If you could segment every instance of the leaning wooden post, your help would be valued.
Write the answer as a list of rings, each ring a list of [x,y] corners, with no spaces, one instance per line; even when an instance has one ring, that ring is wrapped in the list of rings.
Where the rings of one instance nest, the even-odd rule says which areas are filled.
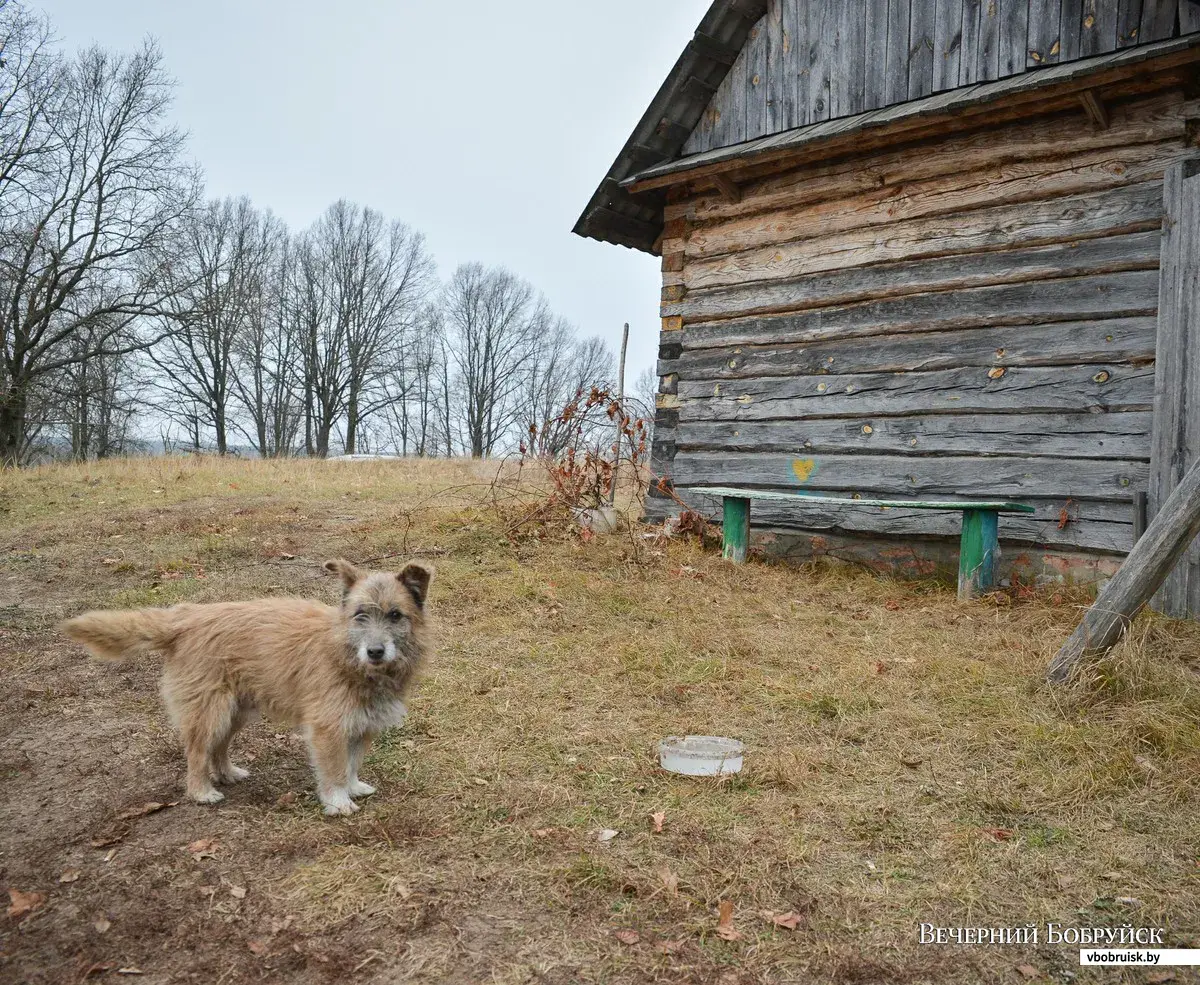
[[[1083,659],[1102,655],[1119,640],[1134,617],[1161,586],[1180,558],[1200,533],[1200,463],[1196,463],[1172,492],[1116,574],[1106,585],[1077,628],[1050,664],[1047,676],[1052,683],[1064,682]]]

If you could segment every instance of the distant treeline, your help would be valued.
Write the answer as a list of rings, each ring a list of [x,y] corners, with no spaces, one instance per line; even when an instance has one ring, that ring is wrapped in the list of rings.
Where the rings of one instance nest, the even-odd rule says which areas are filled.
[[[184,136],[167,119],[174,86],[153,43],[127,55],[94,47],[71,56],[61,51],[48,21],[14,0],[0,1],[0,464],[10,465],[50,456],[103,457],[150,447],[224,452],[240,446],[263,456],[380,452],[419,455],[491,455],[529,439],[530,424],[549,455],[558,430],[544,427],[578,391],[612,384],[614,355],[600,338],[582,339],[528,282],[503,269],[463,264],[443,283],[421,234],[370,209],[339,200],[307,229],[296,231],[246,198],[206,201],[200,172],[185,156]],[[648,370],[634,389],[644,403],[652,389]]]

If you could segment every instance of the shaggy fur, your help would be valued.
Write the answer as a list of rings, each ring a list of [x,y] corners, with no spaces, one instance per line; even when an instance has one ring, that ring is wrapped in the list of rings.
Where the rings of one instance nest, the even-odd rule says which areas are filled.
[[[88,612],[64,623],[60,629],[100,659],[118,661],[144,651],[160,651],[165,657],[161,694],[182,739],[187,759],[187,795],[200,803],[216,803],[224,798],[212,781],[233,783],[249,775],[229,760],[229,745],[237,730],[258,713],[301,728],[308,739],[321,803],[328,815],[348,815],[359,809],[352,799],[376,792],[358,777],[358,769],[373,737],[385,728],[400,724],[408,713],[403,699],[428,646],[424,605],[434,569],[413,561],[397,574],[365,571],[339,559],[324,566],[342,577],[345,590],[340,608],[293,598],[210,604],[182,604],[166,609]]]

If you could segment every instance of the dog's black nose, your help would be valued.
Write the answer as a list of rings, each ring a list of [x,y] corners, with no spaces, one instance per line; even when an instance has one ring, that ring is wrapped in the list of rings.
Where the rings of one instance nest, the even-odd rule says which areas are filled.
[[[374,663],[383,662],[385,651],[384,647],[380,646],[378,647],[373,647],[366,649],[368,660]]]

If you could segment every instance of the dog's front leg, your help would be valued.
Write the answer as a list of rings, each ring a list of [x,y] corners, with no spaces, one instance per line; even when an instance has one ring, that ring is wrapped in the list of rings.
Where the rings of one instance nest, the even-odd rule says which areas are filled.
[[[352,739],[350,745],[350,757],[348,791],[351,797],[364,797],[376,793],[376,788],[371,785],[361,781],[358,776],[359,769],[374,737],[371,733],[367,733],[356,739]]]
[[[349,789],[350,771],[350,749],[347,737],[341,729],[313,728],[310,740],[313,763],[316,774],[318,796],[327,816],[348,815],[360,810],[351,798]]]

